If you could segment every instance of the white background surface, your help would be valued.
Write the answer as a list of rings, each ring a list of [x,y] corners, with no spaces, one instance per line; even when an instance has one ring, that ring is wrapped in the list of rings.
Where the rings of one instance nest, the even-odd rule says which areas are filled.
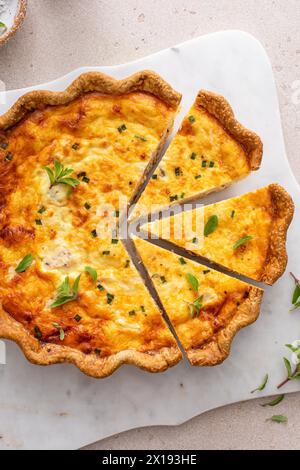
[[[299,145],[299,106],[293,104],[291,98],[293,81],[300,79],[298,70],[300,49],[299,40],[299,1],[262,1],[258,3],[251,1],[184,1],[158,2],[154,1],[126,2],[112,1],[108,2],[50,1],[31,1],[27,18],[23,28],[11,42],[0,50],[0,62],[8,67],[2,67],[0,78],[6,82],[9,89],[50,80],[80,65],[124,62],[209,31],[236,27],[250,31],[262,40],[271,56],[277,80],[286,137],[288,154],[292,161],[293,167],[297,169],[297,149]],[[255,403],[241,404],[208,413],[179,428],[134,431],[99,444],[97,448],[148,447],[198,448],[225,447],[297,447],[299,440],[297,396],[287,398],[276,410],[263,409]],[[274,411],[289,414],[289,426],[264,423],[264,419]],[[9,436],[2,436],[6,446],[17,446],[21,444],[9,440]]]

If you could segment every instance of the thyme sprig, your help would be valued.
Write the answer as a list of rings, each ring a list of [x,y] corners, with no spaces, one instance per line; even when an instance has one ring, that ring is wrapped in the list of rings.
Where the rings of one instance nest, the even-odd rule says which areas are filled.
[[[73,188],[80,184],[79,180],[69,176],[74,171],[72,168],[68,168],[66,167],[57,160],[54,160],[54,168],[52,169],[48,166],[43,167],[46,172],[47,172],[50,182],[50,188],[58,184],[63,184],[71,186]]]

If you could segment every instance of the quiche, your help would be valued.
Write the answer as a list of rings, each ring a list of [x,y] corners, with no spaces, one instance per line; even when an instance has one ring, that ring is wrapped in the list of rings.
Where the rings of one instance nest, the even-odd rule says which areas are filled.
[[[189,260],[139,238],[134,238],[134,244],[149,274],[170,321],[192,365],[213,366],[222,362],[229,354],[232,341],[237,331],[255,321],[259,314],[263,290]]]
[[[234,272],[271,285],[283,274],[287,264],[286,241],[287,231],[293,216],[294,206],[292,199],[288,193],[279,184],[272,184],[256,191],[210,205],[202,206],[186,212],[180,212],[172,216],[161,219],[148,224],[142,225],[141,229],[149,233],[151,237],[163,238],[192,253]]]
[[[23,96],[0,120],[0,337],[12,339],[19,343],[28,359],[41,365],[65,361],[75,363],[83,372],[96,377],[108,376],[122,363],[133,364],[153,372],[161,371],[178,362],[181,357],[177,344],[129,257],[119,237],[118,222],[128,202],[132,202],[147,173],[155,161],[170,129],[180,101],[180,95],[158,76],[151,72],[142,72],[120,81],[99,73],[84,73],[63,92],[34,91]]]
[[[250,172],[259,168],[262,157],[262,142],[256,134],[242,126],[236,119],[228,102],[221,96],[211,92],[202,90],[198,95],[193,105],[185,118],[178,132],[152,176],[150,181],[134,209],[131,216],[132,219],[162,210],[170,205],[182,203],[197,197],[203,197],[212,191],[218,191],[247,176]]]

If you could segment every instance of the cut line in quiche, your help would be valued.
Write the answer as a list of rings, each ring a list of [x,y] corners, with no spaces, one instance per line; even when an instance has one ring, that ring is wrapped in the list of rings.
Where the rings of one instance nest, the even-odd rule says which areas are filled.
[[[260,138],[237,121],[229,104],[222,96],[202,89],[198,95],[192,107],[184,119],[178,132],[164,155],[137,203],[131,215],[131,219],[139,217],[165,209],[169,206],[197,198],[201,198],[212,192],[218,191],[247,176],[250,172],[258,169],[261,163],[263,148]]]
[[[255,280],[272,285],[285,271],[287,260],[286,243],[287,231],[294,213],[294,204],[289,194],[278,184],[271,185],[243,195],[206,206],[202,206],[187,212],[180,213],[141,226],[141,230],[145,232],[150,236],[166,240],[177,246],[186,250],[228,270]]]
[[[72,362],[84,372],[95,377],[107,376],[123,363],[136,365],[151,372],[162,371],[180,361],[181,355],[175,340],[118,237],[117,229],[104,238],[102,230],[109,215],[117,222],[120,216],[119,197],[133,198],[148,169],[152,165],[171,126],[180,100],[180,95],[158,76],[151,72],[142,72],[120,81],[95,72],[83,74],[64,92],[35,91],[23,96],[0,120],[0,167],[1,173],[0,200],[0,337],[11,339],[19,344],[30,361],[44,365],[60,362]],[[116,208],[112,215],[106,206]]]
[[[263,291],[258,288],[185,258],[173,253],[142,239],[134,238],[134,243],[143,263],[148,271],[159,297],[191,364],[202,366],[214,366],[224,361],[229,354],[232,341],[236,333],[242,328],[254,322],[259,314]]]

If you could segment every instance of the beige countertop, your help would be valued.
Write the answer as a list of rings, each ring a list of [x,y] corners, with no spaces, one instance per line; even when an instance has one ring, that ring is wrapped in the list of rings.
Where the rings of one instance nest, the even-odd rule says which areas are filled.
[[[226,29],[241,29],[253,34],[261,41],[271,59],[278,89],[287,153],[296,177],[300,183],[300,160],[299,156],[300,138],[300,0],[204,0],[126,0],[88,0],[29,0],[27,16],[23,25],[14,38],[0,49],[1,79],[8,89],[19,88],[52,80],[80,66],[89,65],[110,65],[126,62],[201,35]],[[91,445],[89,449],[249,449],[300,449],[300,415],[299,404],[300,394],[290,394],[276,409],[261,408],[259,400],[236,404],[208,412],[176,427],[155,427],[129,431]],[[270,423],[264,420],[273,413],[288,415],[289,424]]]

